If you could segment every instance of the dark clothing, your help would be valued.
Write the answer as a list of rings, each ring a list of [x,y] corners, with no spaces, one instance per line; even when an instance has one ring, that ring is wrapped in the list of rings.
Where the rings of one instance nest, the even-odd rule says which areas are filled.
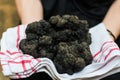
[[[10,79],[13,80],[52,80],[52,78],[50,76],[43,72],[39,73],[34,74],[27,78],[17,79]]]
[[[108,10],[111,5],[114,1],[115,0],[42,0],[43,7],[44,9],[43,8],[44,12],[44,19],[48,20],[51,16],[58,15],[62,15],[67,14],[76,15],[81,19],[87,20],[89,24],[89,26],[90,28],[96,25],[102,21]],[[21,80],[52,80],[49,76],[44,73],[38,73],[36,74],[35,74],[28,78],[22,79],[18,79]],[[106,78],[100,80],[119,80],[120,78],[120,73],[116,73],[118,74],[115,74],[111,76],[106,77]],[[120,43],[120,40],[119,41]]]
[[[59,15],[57,14],[61,15],[68,14],[77,15],[80,19],[84,19],[89,21],[88,22],[90,26],[91,27],[101,22],[103,19],[110,6],[113,2],[115,0],[49,0],[51,1],[47,0],[42,0],[44,13],[44,17],[47,21],[51,16],[55,15]]]

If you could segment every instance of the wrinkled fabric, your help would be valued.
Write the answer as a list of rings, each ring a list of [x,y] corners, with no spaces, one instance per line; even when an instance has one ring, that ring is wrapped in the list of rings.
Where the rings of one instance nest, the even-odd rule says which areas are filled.
[[[105,27],[103,23],[101,23],[91,28],[89,32],[91,33],[92,41],[92,45],[91,43],[90,48],[93,58],[93,60],[91,64],[87,66],[81,71],[72,75],[68,75],[67,73],[63,74],[59,74],[56,69],[53,63],[50,59],[46,58],[35,58],[27,54],[23,54],[19,48],[19,44],[20,40],[26,38],[25,31],[27,25],[20,25],[13,28],[8,28],[7,31],[4,32],[1,39],[1,47],[0,56],[0,60],[2,67],[2,71],[5,76],[9,76],[10,78],[17,79],[29,77],[31,75],[38,72],[45,72],[50,76],[51,76],[53,80],[75,80],[79,79],[80,80],[90,78],[87,80],[97,80],[107,76],[115,73],[120,72],[120,50],[118,46],[110,37],[109,33],[107,32]]]

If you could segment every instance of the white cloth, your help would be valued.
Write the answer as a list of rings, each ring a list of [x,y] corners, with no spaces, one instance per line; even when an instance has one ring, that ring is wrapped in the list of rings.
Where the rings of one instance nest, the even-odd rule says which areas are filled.
[[[11,28],[7,29],[7,31],[3,33],[1,40],[1,47],[0,56],[0,60],[2,67],[2,71],[5,76],[9,76],[11,78],[23,78],[28,77],[33,74],[38,72],[42,72],[43,71],[49,74],[53,79],[58,80],[75,80],[79,79],[80,80],[90,78],[87,80],[98,80],[104,77],[115,73],[120,72],[120,52],[119,48],[115,42],[110,38],[110,36],[106,30],[106,29],[103,23],[101,23],[97,25],[90,29],[90,31],[92,39],[92,44],[90,45],[90,49],[93,56],[93,62],[89,65],[87,66],[81,71],[72,75],[64,74],[59,74],[56,69],[53,63],[50,59],[46,58],[38,58],[36,59],[29,55],[25,54],[23,54],[19,48],[19,44],[20,40],[26,37],[25,32],[26,26],[28,25],[20,25],[13,28]]]

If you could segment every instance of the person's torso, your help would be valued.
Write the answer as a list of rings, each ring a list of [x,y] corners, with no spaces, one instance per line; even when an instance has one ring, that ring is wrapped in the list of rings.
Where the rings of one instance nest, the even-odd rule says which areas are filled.
[[[48,20],[51,16],[58,15],[70,14],[71,15],[77,15],[80,19],[84,19],[89,21],[88,22],[90,26],[91,27],[101,22],[103,19],[110,6],[113,2],[115,0],[42,0],[44,11],[44,19]]]

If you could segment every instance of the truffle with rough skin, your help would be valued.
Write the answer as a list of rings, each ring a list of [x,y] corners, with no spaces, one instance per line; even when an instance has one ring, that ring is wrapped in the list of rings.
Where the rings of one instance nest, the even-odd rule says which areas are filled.
[[[67,15],[59,16],[61,15],[57,15],[55,16],[51,16],[49,20],[50,21],[43,20],[36,22],[35,22],[28,24],[28,25],[25,32],[26,34],[26,39],[21,40],[20,45],[19,44],[21,51],[22,49],[23,53],[31,55],[36,58],[39,58],[46,57],[52,60],[55,65],[58,72],[61,73],[65,73],[72,74],[76,72],[81,71],[85,66],[89,65],[92,61],[92,56],[90,51],[89,46],[91,43],[91,35],[89,32],[88,24],[86,20],[80,20],[77,16],[73,15]]]
[[[38,57],[37,50],[38,44],[38,40],[31,40],[23,39],[21,40],[19,45],[21,50],[22,50],[24,54],[27,54],[34,55],[35,59],[36,58]]]

